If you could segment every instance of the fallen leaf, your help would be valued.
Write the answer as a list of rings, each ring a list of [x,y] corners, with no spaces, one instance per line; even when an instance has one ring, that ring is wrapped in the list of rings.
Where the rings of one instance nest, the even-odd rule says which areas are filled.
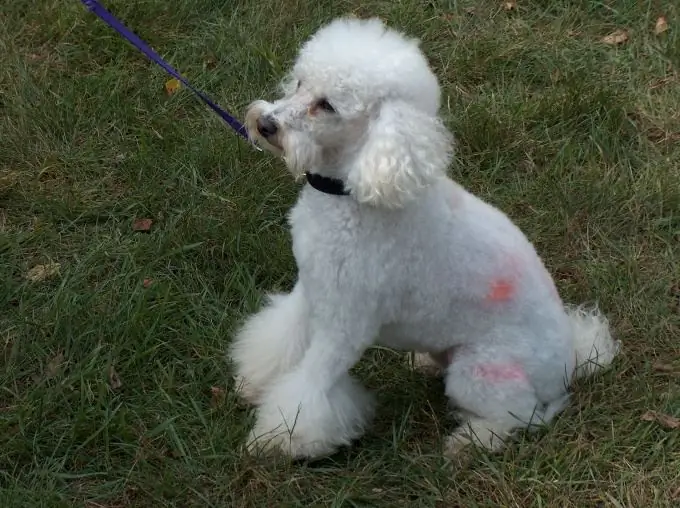
[[[674,489],[671,494],[671,500],[675,500],[680,499],[680,487],[678,487]]]
[[[657,419],[660,424],[665,427],[671,429],[676,429],[680,428],[680,418],[674,417],[670,415],[664,414],[659,414]]]
[[[37,265],[32,268],[26,273],[25,278],[32,282],[39,282],[47,279],[59,274],[60,268],[60,263],[49,263],[44,265]]]
[[[216,57],[215,56],[211,54],[206,59],[204,63],[204,67],[209,70],[211,70],[217,67],[218,62]]]
[[[109,366],[108,374],[109,384],[112,389],[115,390],[119,389],[122,385],[122,382],[120,378],[113,365]]]
[[[627,31],[619,29],[604,37],[602,40],[605,44],[614,45],[619,45],[625,43],[629,38]]]
[[[656,413],[655,411],[647,410],[640,418],[641,420],[646,421],[654,421],[656,418]]]
[[[171,95],[177,92],[181,87],[181,85],[180,81],[174,78],[172,78],[166,82],[164,86],[165,91],[167,95]]]
[[[63,352],[60,352],[52,358],[48,363],[45,369],[45,376],[50,379],[56,376],[59,372],[61,367],[64,362],[64,356]]]
[[[666,428],[671,429],[676,429],[680,428],[680,419],[664,413],[660,413],[652,410],[649,410],[640,417],[642,421],[656,421],[660,425]]]
[[[446,21],[450,21],[454,19],[454,15],[451,13],[445,13],[441,15],[441,18],[445,20]]]
[[[654,32],[657,36],[667,31],[669,27],[666,19],[664,16],[660,16],[655,23]]]
[[[148,278],[144,278],[143,281],[143,288],[149,288],[152,284],[153,283],[152,279]]]
[[[148,232],[153,224],[153,220],[151,219],[136,219],[133,223],[132,230],[137,231]]]
[[[676,369],[671,365],[660,362],[655,362],[653,365],[653,369],[658,372],[670,373],[674,373]]]
[[[225,389],[217,386],[211,386],[211,406],[216,407],[222,404],[226,397],[226,393]]]
[[[503,9],[506,11],[511,11],[516,9],[517,5],[515,1],[514,0],[512,1],[507,1],[503,2]]]

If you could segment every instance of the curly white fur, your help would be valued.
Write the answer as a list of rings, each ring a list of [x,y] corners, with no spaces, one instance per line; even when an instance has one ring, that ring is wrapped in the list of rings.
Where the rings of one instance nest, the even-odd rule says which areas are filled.
[[[290,215],[294,255],[299,269],[297,285],[289,295],[275,295],[264,309],[250,318],[238,332],[229,351],[243,396],[257,406],[257,421],[250,440],[250,449],[277,449],[295,457],[318,457],[358,438],[372,415],[372,397],[347,373],[372,343],[419,352],[418,363],[434,363],[445,377],[446,392],[465,422],[446,442],[448,454],[472,442],[496,450],[514,430],[549,421],[568,402],[568,387],[575,376],[587,375],[611,363],[618,350],[606,320],[596,309],[565,308],[543,263],[522,232],[502,212],[464,190],[446,176],[454,141],[437,115],[441,91],[416,41],[386,27],[378,20],[339,19],[318,31],[302,48],[290,75],[283,84],[284,97],[274,102],[256,101],[249,109],[245,120],[251,133],[264,146],[283,157],[294,176],[308,171],[343,180],[351,195],[331,197],[306,185]]]

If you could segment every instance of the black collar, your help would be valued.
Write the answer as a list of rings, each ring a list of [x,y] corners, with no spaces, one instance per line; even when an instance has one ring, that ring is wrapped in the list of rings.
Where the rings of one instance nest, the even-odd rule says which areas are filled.
[[[351,193],[345,188],[344,181],[330,177],[326,177],[316,173],[305,173],[307,181],[313,188],[321,192],[328,194],[340,196],[344,195],[348,195]]]

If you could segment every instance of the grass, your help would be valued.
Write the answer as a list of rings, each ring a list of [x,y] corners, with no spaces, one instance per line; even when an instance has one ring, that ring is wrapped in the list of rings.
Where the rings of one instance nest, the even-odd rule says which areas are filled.
[[[451,427],[440,383],[410,371],[402,353],[373,349],[356,370],[379,397],[378,421],[355,446],[319,463],[294,463],[250,457],[241,450],[252,416],[235,398],[223,353],[235,324],[258,306],[266,289],[288,289],[296,276],[285,220],[298,188],[278,161],[245,145],[185,89],[169,97],[162,92],[166,76],[75,2],[18,0],[3,7],[0,34],[0,507],[384,506],[651,507],[680,503],[680,432],[640,418],[648,409],[680,417],[680,73],[680,11],[676,1],[522,1],[509,13],[498,2],[346,0],[259,2],[252,0],[106,1],[107,5],[196,84],[238,115],[250,100],[271,94],[302,40],[323,23],[340,14],[378,15],[423,40],[423,47],[443,84],[445,120],[458,137],[458,158],[450,173],[463,185],[505,210],[535,242],[567,302],[600,301],[625,349],[613,369],[576,387],[571,407],[544,432],[520,438],[499,455],[476,454],[466,463],[450,464],[439,455],[442,438]],[[31,267],[59,262],[60,274],[35,283],[25,278]],[[617,29],[628,29],[629,41],[616,47],[600,40]],[[149,233],[132,231],[134,219],[153,218]],[[671,29],[657,37],[652,27],[665,14]]]

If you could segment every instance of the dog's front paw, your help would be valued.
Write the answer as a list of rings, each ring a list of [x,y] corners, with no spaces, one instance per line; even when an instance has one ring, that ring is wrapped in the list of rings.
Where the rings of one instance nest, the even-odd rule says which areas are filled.
[[[301,432],[289,427],[288,422],[283,421],[266,423],[263,419],[258,418],[256,425],[249,437],[247,448],[250,454],[278,454],[286,456],[292,459],[317,458],[331,455],[339,447],[326,440],[312,440],[312,437],[303,435]]]
[[[297,404],[299,410],[294,411],[293,406],[286,408],[280,404],[275,404],[265,401],[258,409],[255,427],[250,434],[247,446],[249,452],[253,454],[268,453],[279,453],[294,459],[323,457],[334,453],[338,447],[337,436],[325,431],[323,419],[319,419],[319,406],[313,405],[307,401]]]
[[[256,424],[249,438],[248,449],[252,452],[280,452],[292,458],[319,458],[332,454],[341,446],[347,445],[360,436],[372,414],[372,396],[347,374],[326,392],[320,391],[312,384],[303,381],[295,376],[289,376],[263,395],[261,403],[257,410]]]

